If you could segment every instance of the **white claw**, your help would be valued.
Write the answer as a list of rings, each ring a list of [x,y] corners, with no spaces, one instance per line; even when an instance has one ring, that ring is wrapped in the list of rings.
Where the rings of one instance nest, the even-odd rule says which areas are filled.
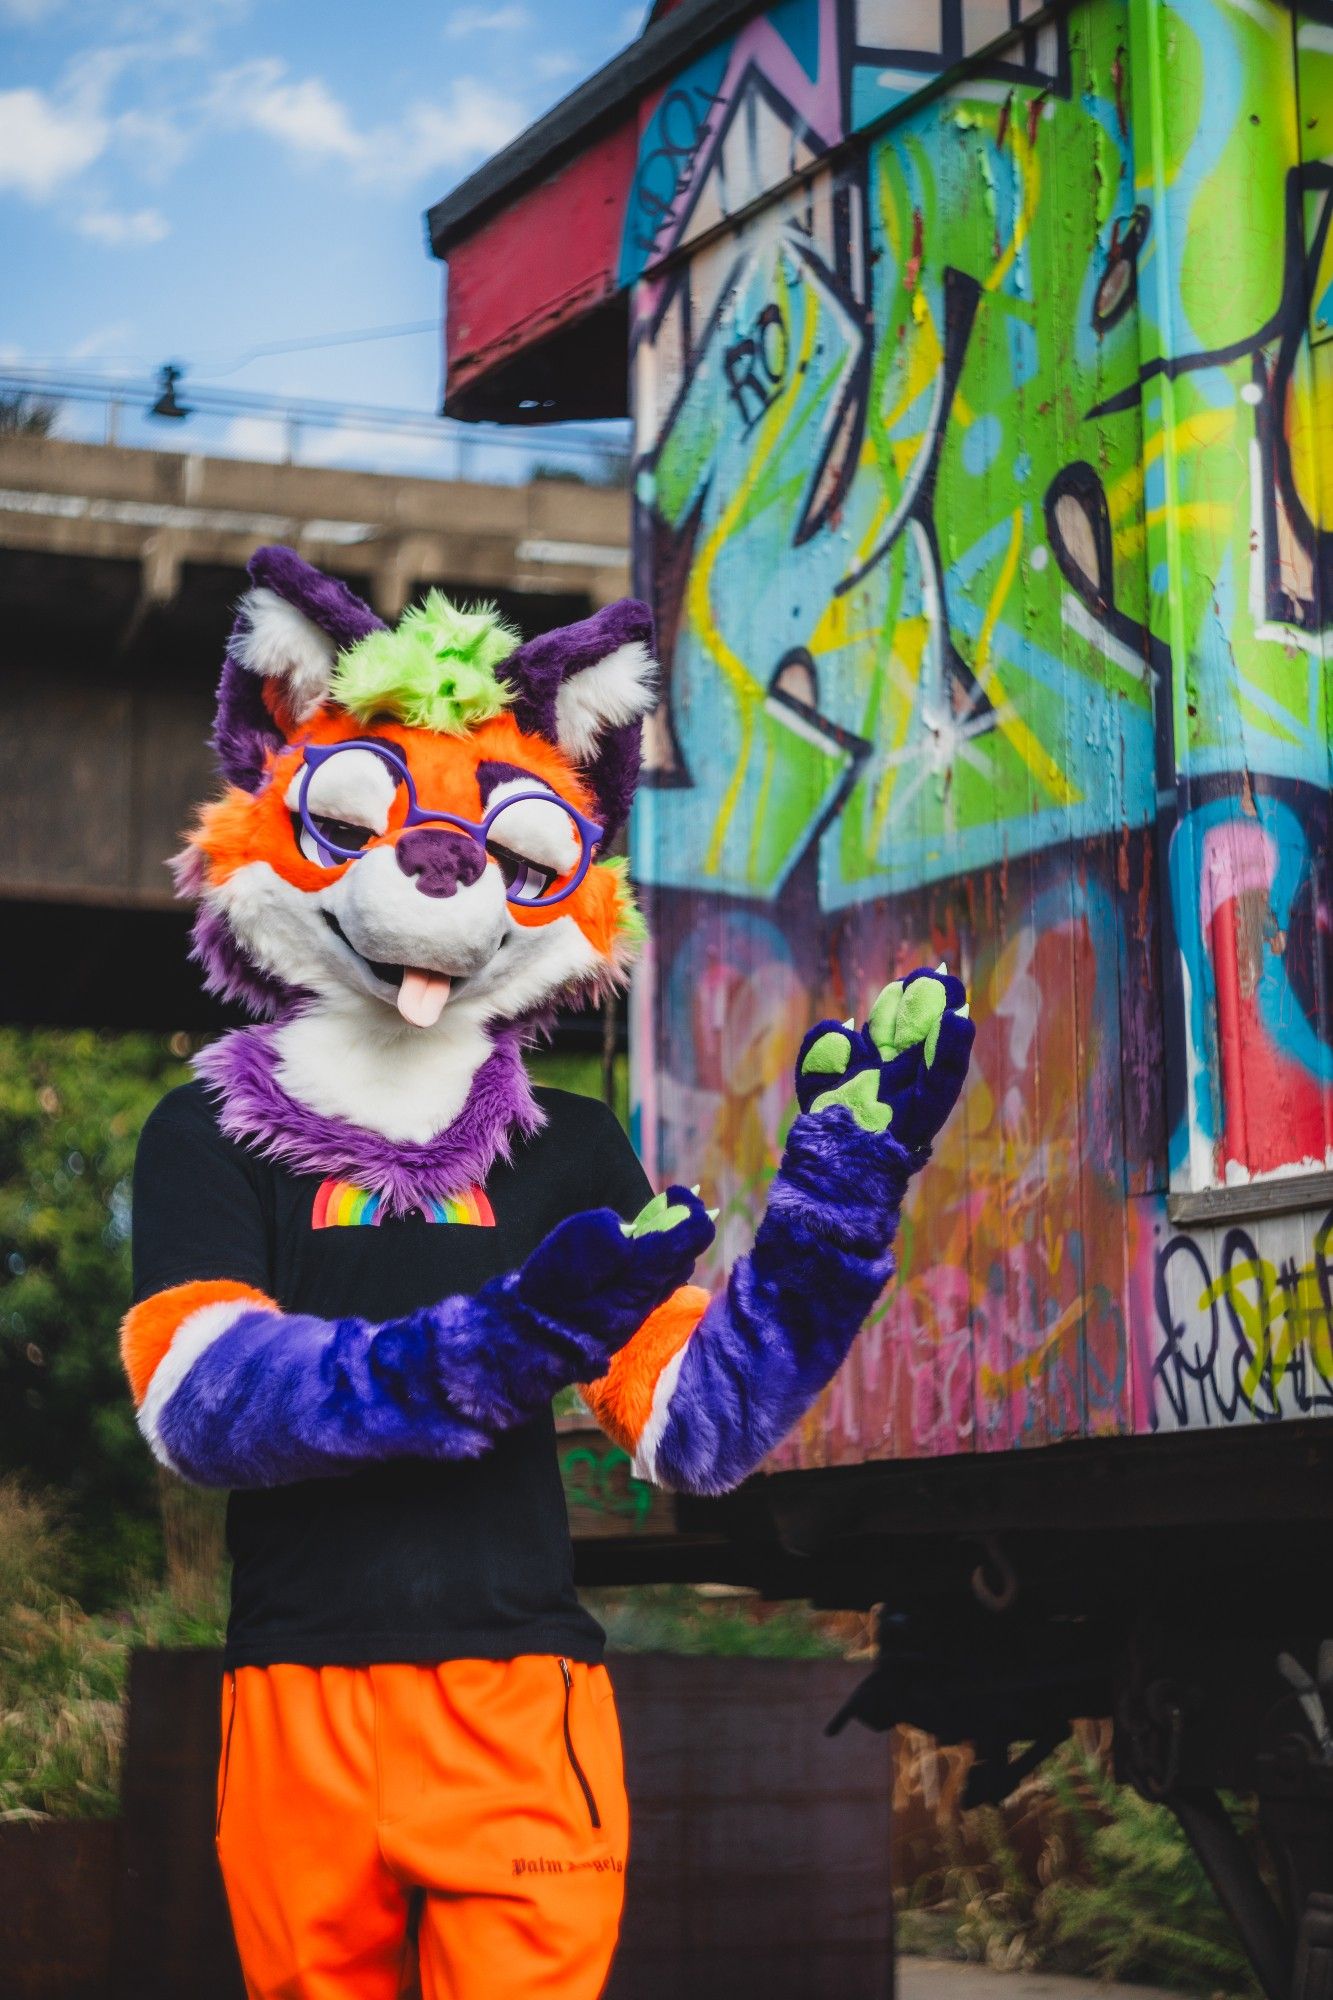
[[[855,1017],[850,1017],[841,1023],[844,1029],[855,1030]]]
[[[696,1198],[700,1196],[700,1184],[696,1184],[691,1187],[690,1192]]]
[[[956,1018],[966,1019],[970,1018],[970,1003],[965,1002],[955,1010]]]
[[[939,975],[947,975],[947,963],[942,960],[936,969]]]
[[[720,1207],[706,1210],[706,1213],[709,1220],[715,1222],[718,1218],[720,1214]]]

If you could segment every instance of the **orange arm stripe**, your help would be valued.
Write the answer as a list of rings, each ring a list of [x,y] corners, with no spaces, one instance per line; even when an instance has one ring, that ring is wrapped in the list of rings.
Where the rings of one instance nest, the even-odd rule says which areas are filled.
[[[682,1286],[657,1308],[616,1354],[605,1377],[583,1387],[583,1396],[599,1425],[624,1449],[633,1454],[652,1410],[654,1394],[663,1369],[685,1345],[710,1302],[710,1293],[698,1286]]]
[[[136,1407],[141,1404],[158,1367],[183,1321],[201,1308],[229,1301],[250,1301],[277,1311],[273,1301],[255,1288],[232,1280],[188,1282],[156,1293],[130,1310],[121,1324],[121,1355]]]

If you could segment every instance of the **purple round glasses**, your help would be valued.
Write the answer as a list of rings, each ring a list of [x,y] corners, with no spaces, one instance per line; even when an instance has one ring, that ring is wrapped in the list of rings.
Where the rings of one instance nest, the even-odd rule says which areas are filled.
[[[343,826],[352,825],[333,814],[313,814],[309,804],[310,786],[317,770],[340,754],[352,750],[370,751],[387,765],[398,783],[406,788],[408,807],[401,829],[422,824],[443,824],[470,836],[501,868],[506,880],[506,900],[521,907],[544,907],[565,900],[580,886],[591,864],[593,850],[603,835],[603,828],[550,790],[536,788],[506,797],[488,810],[481,822],[473,822],[460,815],[421,807],[408,764],[394,748],[376,739],[355,739],[331,745],[306,745],[302,751],[304,768],[296,805],[300,821],[322,855],[338,861],[357,860],[366,848],[343,846],[319,825],[319,819]],[[502,840],[496,832],[513,808],[535,802],[564,812],[577,838],[580,859],[572,875],[557,888],[563,873]],[[518,822],[511,817],[509,824],[514,840],[522,839]],[[368,841],[377,837],[371,829],[365,829]]]

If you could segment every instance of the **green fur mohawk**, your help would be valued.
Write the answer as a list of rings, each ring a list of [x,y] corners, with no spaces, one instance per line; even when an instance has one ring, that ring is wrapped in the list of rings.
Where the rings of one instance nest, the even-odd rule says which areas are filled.
[[[408,609],[393,631],[374,631],[338,658],[332,678],[331,694],[342,707],[362,721],[387,714],[409,726],[457,735],[500,714],[513,695],[499,680],[495,670],[519,646],[519,636],[489,604],[463,609],[432,589],[422,604]]]

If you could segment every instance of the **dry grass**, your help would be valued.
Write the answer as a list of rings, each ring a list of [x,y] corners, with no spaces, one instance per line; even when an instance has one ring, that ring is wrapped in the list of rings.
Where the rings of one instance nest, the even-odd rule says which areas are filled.
[[[1110,1724],[1082,1723],[1067,1742],[1018,1787],[1004,1807],[961,1811],[960,1799],[972,1753],[962,1746],[941,1750],[917,1731],[899,1731],[895,1758],[896,1903],[899,1949],[984,1963],[997,1970],[1064,1972],[1089,1977],[1173,1987],[1198,1994],[1252,1996],[1258,1993],[1241,1948],[1175,1818],[1165,1807],[1149,1805],[1113,1779]]]
[[[222,1616],[217,1572],[210,1581],[195,1573],[183,1595],[166,1588],[123,1613],[88,1616],[65,1593],[71,1565],[68,1538],[49,1504],[9,1479],[0,1479],[0,1820],[56,1816],[102,1817],[116,1812],[127,1658],[133,1645],[218,1643]]]

